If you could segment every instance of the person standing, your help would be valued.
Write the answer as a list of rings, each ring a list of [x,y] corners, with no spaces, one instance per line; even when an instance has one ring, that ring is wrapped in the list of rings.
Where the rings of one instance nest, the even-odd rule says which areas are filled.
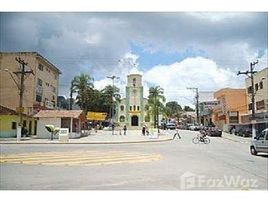
[[[123,128],[124,132],[124,135],[126,135],[127,128],[125,124]]]
[[[143,125],[142,130],[142,135],[145,136],[146,129],[145,125]]]
[[[114,135],[114,131],[115,127],[114,122],[112,125],[112,135]]]

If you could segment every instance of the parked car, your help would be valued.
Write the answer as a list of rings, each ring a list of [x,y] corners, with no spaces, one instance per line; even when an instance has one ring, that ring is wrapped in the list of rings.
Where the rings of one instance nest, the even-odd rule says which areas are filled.
[[[239,129],[239,130],[235,132],[235,135],[246,137],[251,137],[252,135],[252,130],[249,128],[243,128]]]
[[[201,130],[201,125],[194,124],[196,125],[192,125],[188,128],[190,129],[188,130],[197,131]]]
[[[168,122],[166,125],[166,128],[169,129],[176,129],[176,123],[172,122]]]
[[[222,135],[222,130],[218,129],[220,128],[214,127],[207,127],[206,130],[207,135],[210,136],[221,137]]]
[[[251,154],[253,155],[257,155],[259,153],[268,153],[268,128],[265,129],[261,132],[259,136],[255,137],[251,142],[250,149]]]

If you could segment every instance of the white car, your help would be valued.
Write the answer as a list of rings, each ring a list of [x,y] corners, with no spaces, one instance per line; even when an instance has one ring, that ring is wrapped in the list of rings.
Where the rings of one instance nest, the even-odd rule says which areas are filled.
[[[251,142],[250,151],[252,155],[257,155],[259,153],[268,153],[268,128],[267,128],[263,130],[259,136],[254,138]]]

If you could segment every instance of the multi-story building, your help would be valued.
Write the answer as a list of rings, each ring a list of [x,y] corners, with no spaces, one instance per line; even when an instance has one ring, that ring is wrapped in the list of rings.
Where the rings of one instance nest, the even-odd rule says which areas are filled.
[[[20,65],[15,59],[19,57],[27,63],[25,70],[28,71],[32,70],[33,74],[28,74],[25,76],[23,101],[24,113],[23,111],[24,116],[32,116],[42,109],[54,109],[57,105],[57,101],[59,81],[59,74],[61,74],[60,70],[40,54],[36,52],[0,52],[0,105],[8,109],[16,111],[19,106],[19,91],[18,87],[20,84],[20,74],[13,73],[20,71]],[[23,124],[28,128],[28,120]]]
[[[251,100],[252,96],[252,92],[254,92],[255,102],[255,119],[257,124],[257,128],[261,130],[268,126],[268,122],[268,67],[254,74],[253,78],[254,82],[254,88],[252,88],[251,78],[246,78],[245,83],[246,87],[247,101],[247,114],[242,117],[242,122],[245,123],[251,123],[252,108],[252,104]]]
[[[214,93],[214,98],[218,101],[218,105],[214,107],[213,112],[213,121],[215,125],[216,125],[220,128],[226,131],[228,130],[228,126],[232,125],[236,125],[240,123],[241,123],[241,116],[247,113],[247,103],[246,90],[244,89],[239,89],[225,88],[220,90],[219,90]]]

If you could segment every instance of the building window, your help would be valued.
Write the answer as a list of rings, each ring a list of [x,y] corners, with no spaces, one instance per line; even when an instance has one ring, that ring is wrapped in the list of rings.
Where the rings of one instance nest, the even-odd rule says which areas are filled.
[[[49,83],[46,82],[46,86],[49,87]]]
[[[23,120],[23,127],[27,127],[27,121],[25,120]]]
[[[38,85],[41,86],[42,86],[42,80],[38,78],[37,82],[38,80]]]
[[[247,88],[248,93],[252,93],[252,86],[251,86]]]
[[[120,116],[120,122],[125,122],[125,117],[124,116]]]
[[[250,104],[252,103],[248,104],[248,110],[252,110],[252,104]]]
[[[132,111],[132,106],[130,106],[130,111]]]
[[[43,71],[43,67],[44,68],[42,64],[39,64],[38,67],[39,70],[42,71]]]
[[[38,102],[42,102],[42,96],[37,94],[36,97],[36,101]]]
[[[15,130],[17,127],[17,123],[16,122],[12,122],[12,130]]]
[[[264,100],[256,102],[256,108],[257,110],[261,110],[265,108]]]
[[[124,106],[122,104],[120,107],[121,112],[122,111],[124,111]]]
[[[136,84],[136,78],[133,78],[133,85],[135,88]]]
[[[255,85],[255,89],[257,92],[259,88],[258,87],[258,83],[256,83]]]
[[[134,104],[133,109],[135,112],[136,110],[136,106]]]
[[[262,80],[259,84],[260,89],[263,89],[263,83]]]
[[[137,106],[137,110],[139,111],[139,106]]]

